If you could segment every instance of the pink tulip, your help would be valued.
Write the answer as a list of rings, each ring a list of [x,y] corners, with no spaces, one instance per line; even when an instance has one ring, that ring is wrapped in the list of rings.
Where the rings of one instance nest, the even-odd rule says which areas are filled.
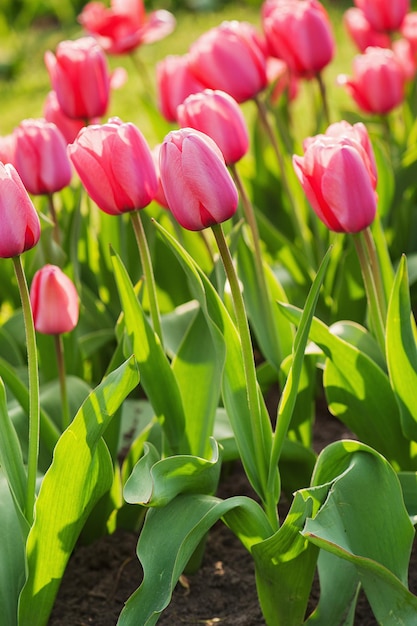
[[[403,70],[406,81],[410,81],[413,80],[416,74],[417,66],[417,60],[411,44],[406,38],[398,38],[392,44],[392,49]]]
[[[103,116],[107,110],[109,102],[111,79],[104,51],[92,37],[84,37],[74,41],[63,41],[57,46],[56,55],[49,51],[45,52],[45,63],[49,73],[53,89],[56,93],[60,108],[69,117],[75,119],[81,119],[87,122],[94,118]]]
[[[14,164],[15,152],[15,147],[16,139],[14,133],[7,134],[9,135],[0,136],[0,161],[4,164],[9,163]]]
[[[344,23],[346,30],[360,52],[365,52],[366,48],[371,46],[376,47],[380,47],[391,48],[391,39],[387,33],[374,30],[366,18],[362,10],[351,6],[344,14]]]
[[[158,186],[156,194],[154,200],[161,206],[166,209],[169,208],[162,185],[161,181],[160,172],[160,154],[161,144],[157,144],[152,150],[152,155],[155,167],[158,182]]]
[[[51,194],[60,190],[69,185],[72,177],[71,165],[66,152],[66,142],[56,125],[43,119],[28,119],[22,121],[15,131],[15,166],[27,190],[33,195]]]
[[[79,22],[89,34],[95,37],[102,48],[110,54],[122,54],[129,53],[141,45],[155,42],[167,36],[174,30],[176,22],[174,16],[167,10],[158,10],[146,15],[145,8],[142,0],[112,0],[110,9],[100,2],[93,1],[86,4],[79,17]]]
[[[46,120],[53,123],[58,127],[67,143],[73,142],[81,129],[85,126],[85,122],[80,119],[73,119],[67,116],[62,110],[59,104],[56,93],[54,91],[50,91],[45,101],[43,112]]]
[[[238,194],[234,183],[227,169],[222,153],[214,141],[208,136],[194,129],[185,128],[177,131],[171,131],[166,137],[161,147],[160,154],[160,166],[161,182],[170,210],[181,226],[188,230],[197,231],[230,219],[236,211],[238,203]]]
[[[401,33],[404,38],[408,41],[411,47],[413,54],[417,57],[417,11],[414,11],[407,14],[404,19],[401,26]]]
[[[46,265],[36,272],[33,278],[30,291],[30,297],[33,314],[35,330],[44,334],[55,335],[72,331],[78,323],[79,311],[79,303],[77,291],[72,281],[63,272],[59,267],[52,265]]]
[[[281,97],[285,94],[290,102],[296,99],[299,91],[299,79],[290,71],[286,62],[275,57],[268,57],[267,62],[267,69],[268,83],[272,88],[270,99],[273,104],[277,103]]]
[[[229,94],[239,103],[252,98],[265,88],[267,84],[266,67],[266,58],[264,46],[259,35],[253,26],[247,22],[227,21],[201,35],[190,47],[190,67],[195,76],[206,88],[222,90]]]
[[[410,6],[409,0],[354,0],[354,4],[362,11],[373,29],[382,32],[387,32],[394,31],[399,29],[406,14],[409,10]]]
[[[13,165],[0,163],[0,258],[12,258],[34,247],[39,240],[41,231],[39,218],[31,200],[18,174]]]
[[[158,106],[160,111],[166,120],[170,122],[177,122],[177,108],[185,99],[189,95],[202,91],[205,87],[193,74],[189,66],[189,54],[184,55],[169,55],[157,64],[156,69],[156,75],[158,99]]]
[[[75,142],[67,147],[69,156],[87,192],[100,209],[109,214],[116,215],[144,208],[155,198],[158,182],[150,148],[142,134],[132,123],[123,123],[117,118],[111,118],[108,123],[101,125],[90,125],[81,130]]]
[[[310,78],[318,74],[333,59],[335,45],[329,18],[323,6],[316,0],[266,0],[262,9],[262,20],[269,54],[285,61],[292,72],[301,77]]]
[[[245,155],[249,146],[249,136],[244,116],[237,102],[228,94],[219,90],[208,90],[190,96],[177,108],[177,116],[180,126],[193,128],[202,132],[211,137],[220,149],[227,165],[235,163]]]
[[[370,153],[371,145],[364,125],[351,127],[345,122],[337,125],[332,125],[325,134],[309,138],[304,142],[304,157],[293,155],[293,163],[296,174],[314,211],[321,221],[332,231],[350,233],[358,232],[366,228],[373,222],[376,212],[377,195],[375,190],[376,184],[376,171]]]
[[[406,79],[403,68],[392,50],[383,48],[371,47],[366,49],[364,54],[356,56],[353,62],[353,78],[341,74],[338,78],[338,83],[345,87],[360,108],[367,113],[380,114],[386,114],[403,102],[405,91],[405,83]]]

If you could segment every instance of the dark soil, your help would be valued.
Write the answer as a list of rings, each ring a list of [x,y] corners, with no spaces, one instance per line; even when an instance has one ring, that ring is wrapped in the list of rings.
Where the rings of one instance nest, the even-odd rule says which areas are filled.
[[[212,528],[208,538],[203,564],[197,573],[182,579],[177,585],[171,603],[161,616],[158,622],[161,626],[201,625],[212,626],[219,624],[223,626],[261,626],[265,624],[258,604],[252,558],[231,532],[220,522]],[[141,569],[135,552],[138,535],[120,530],[87,546],[81,546],[76,549],[68,565],[50,621],[48,626],[115,626],[123,604],[140,583]],[[341,423],[325,414],[316,420],[315,444],[317,453],[330,442],[351,436]],[[222,480],[219,496],[224,498],[241,494],[253,496],[240,464],[236,463]],[[360,597],[354,625],[363,626],[373,626],[377,624],[365,597]],[[411,589],[417,589],[417,556],[413,554],[410,572],[416,579],[409,580]],[[310,608],[314,607],[315,599],[318,595],[318,583],[313,588]]]

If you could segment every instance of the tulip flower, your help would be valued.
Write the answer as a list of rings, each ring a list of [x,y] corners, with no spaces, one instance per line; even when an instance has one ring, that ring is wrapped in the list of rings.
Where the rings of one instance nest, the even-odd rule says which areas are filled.
[[[168,205],[172,213],[181,226],[188,230],[197,231],[230,219],[236,211],[238,203],[238,194],[234,183],[226,167],[223,155],[214,141],[207,135],[191,128],[184,128],[177,131],[172,131],[165,137],[160,150],[160,172],[162,185]]]
[[[360,52],[364,53],[367,47],[379,47],[390,48],[391,44],[390,36],[387,33],[375,30],[368,21],[363,11],[355,7],[350,7],[344,14],[343,20],[346,30]]]
[[[319,218],[329,229],[337,232],[354,233],[364,230],[373,222],[376,212],[377,195],[375,190],[376,184],[376,173],[368,151],[364,145],[363,128],[355,127],[351,131],[341,128],[331,128],[329,133],[310,138],[304,143],[304,157],[294,155],[293,162],[296,174],[313,209]]]
[[[335,44],[329,19],[324,7],[316,0],[266,0],[262,9],[262,21],[269,54],[285,61],[292,72],[301,77],[308,78],[316,76],[333,59]]]
[[[174,30],[176,22],[174,16],[168,10],[158,10],[146,15],[143,0],[112,0],[110,8],[105,7],[102,3],[94,1],[86,4],[78,18],[80,23],[89,34],[95,37],[102,48],[111,55],[124,54],[129,53],[143,44],[153,43],[167,36]]]
[[[24,119],[15,130],[15,166],[27,190],[33,195],[51,194],[62,189],[70,183],[72,175],[71,165],[66,150],[67,145],[63,136],[56,125],[41,118],[42,119]]]
[[[111,118],[108,123],[101,125],[91,125],[82,129],[74,142],[68,146],[69,156],[87,192],[101,210],[112,215],[117,215],[146,207],[155,197],[158,183],[151,152],[145,139],[137,127],[131,123],[123,123],[119,118]]]
[[[295,100],[299,91],[299,80],[289,69],[287,63],[281,59],[274,57],[268,57],[267,62],[267,69],[268,83],[272,88],[270,99],[273,104],[277,103],[283,94],[286,94],[289,102]]]
[[[246,123],[242,112],[237,102],[228,94],[219,90],[211,90],[207,89],[200,93],[189,96],[177,109],[177,116],[180,126],[193,128],[202,132],[211,137],[220,149],[227,164],[237,163],[246,153],[249,146],[249,138]]]
[[[15,150],[15,134],[13,133],[7,134],[9,135],[0,136],[0,161],[4,164],[9,163],[14,164]]]
[[[79,309],[78,295],[75,286],[69,277],[65,275],[59,267],[52,265],[46,265],[35,273],[30,290],[30,297],[33,313],[35,329],[39,332],[45,334],[55,335],[72,331],[78,323]]]
[[[402,23],[400,31],[402,35],[409,43],[412,51],[415,56],[417,56],[417,11],[412,11],[406,15]]]
[[[0,163],[0,258],[13,258],[34,247],[39,240],[41,231],[38,215],[20,177],[13,165]]]
[[[54,91],[50,91],[45,99],[43,111],[44,117],[47,121],[55,124],[61,132],[67,144],[73,142],[81,129],[85,126],[85,122],[80,119],[74,119],[67,116],[62,110],[59,104],[56,93]]]
[[[353,62],[353,78],[341,74],[338,78],[338,83],[345,87],[360,108],[367,113],[380,114],[386,114],[403,102],[404,97],[406,77],[402,65],[392,50],[383,48],[371,47],[366,49],[364,54],[356,56]]]
[[[213,28],[202,35],[192,44],[189,51],[190,57],[190,68],[194,75],[206,88],[222,90],[231,95],[237,102],[241,103],[254,97],[266,87],[267,83],[265,50],[260,37],[255,28],[247,22],[227,21]]]
[[[168,122],[177,122],[177,108],[185,99],[189,95],[203,91],[205,87],[194,75],[189,66],[189,54],[183,55],[169,55],[159,62],[156,67],[157,96],[158,102],[158,107],[161,113]]]
[[[391,32],[399,29],[410,7],[410,0],[354,0],[354,4],[361,9],[372,28],[377,31],[384,32]]]
[[[53,90],[56,92],[60,108],[70,118],[88,121],[94,118],[103,116],[108,109],[111,82],[111,78],[105,54],[103,50],[92,37],[84,37],[74,41],[63,41],[58,44],[55,55],[48,50],[45,54],[45,63],[48,70]]]

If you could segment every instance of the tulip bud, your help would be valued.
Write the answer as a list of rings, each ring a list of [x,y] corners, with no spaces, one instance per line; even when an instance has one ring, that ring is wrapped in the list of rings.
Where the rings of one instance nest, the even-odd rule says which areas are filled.
[[[329,18],[323,6],[316,0],[266,0],[263,6],[262,13],[263,26],[269,53],[270,55],[284,60],[292,72],[301,77],[310,78],[318,74],[333,58],[335,46]]]
[[[228,171],[221,151],[212,139],[203,133],[191,128],[186,128],[170,132],[166,137],[160,149],[160,172],[162,185],[168,205],[176,220],[185,228],[193,231],[200,230],[227,220],[233,216],[237,208],[238,202],[238,194],[234,183]]]
[[[62,271],[59,267],[52,265],[46,265],[35,273],[30,290],[30,297],[35,328],[39,333],[55,335],[72,331],[78,323],[79,307],[78,294],[72,281]]]
[[[84,120],[70,118],[63,112],[59,104],[56,93],[54,91],[50,91],[45,101],[43,112],[46,120],[55,124],[61,132],[66,142],[69,143],[73,142],[81,129],[85,126]]]
[[[154,163],[150,149],[141,132],[131,123],[123,123],[117,118],[111,118],[108,123],[101,125],[91,125],[82,129],[74,143],[68,146],[69,156],[87,192],[100,209],[109,214],[115,215],[144,208],[153,200],[157,192],[158,184]]]
[[[394,31],[399,29],[407,12],[409,11],[410,5],[409,0],[354,0],[354,4],[363,11],[366,18],[374,30],[382,32],[387,32]]]
[[[384,32],[377,31],[371,26],[362,10],[351,6],[344,14],[343,20],[346,30],[360,52],[364,53],[367,47],[379,47],[390,48],[391,44],[390,36]]]
[[[354,128],[330,127],[330,133],[309,138],[304,145],[304,157],[293,155],[293,163],[296,174],[313,209],[321,221],[331,230],[338,232],[355,233],[367,228],[375,218],[377,195],[375,190],[376,182],[376,175],[370,158],[370,154],[364,146],[368,143],[363,135],[364,128]]]
[[[45,52],[45,63],[49,73],[53,90],[56,92],[59,104],[63,112],[70,118],[88,120],[103,116],[107,111],[109,100],[111,79],[104,51],[92,37],[84,37],[74,41],[62,41],[57,45],[56,55],[49,51]]]
[[[22,121],[15,131],[15,166],[27,190],[34,195],[49,194],[59,191],[70,183],[72,176],[71,166],[66,151],[66,143],[61,133],[55,124],[42,119],[28,119]]]
[[[265,88],[267,84],[265,51],[259,35],[253,26],[247,22],[225,21],[217,27],[211,29],[199,37],[190,47],[190,67],[195,76],[206,88],[222,90],[231,95],[237,102],[241,103],[252,98]]]
[[[0,258],[12,258],[35,246],[39,240],[41,231],[39,218],[31,200],[18,174],[13,165],[0,163]]]
[[[367,113],[380,114],[387,114],[404,100],[406,77],[402,65],[392,50],[383,48],[371,47],[366,49],[364,54],[356,56],[353,62],[353,78],[343,75],[339,75],[338,84],[344,86],[360,108]]]
[[[219,90],[214,91],[208,89],[200,93],[189,96],[177,109],[177,116],[180,126],[193,128],[204,133],[213,139],[223,154],[226,164],[234,164],[245,155],[249,146],[249,140],[247,126],[242,112],[237,102],[228,94]]]
[[[178,55],[169,55],[157,64],[156,69],[156,74],[158,98],[158,108],[166,120],[170,122],[177,122],[177,108],[185,99],[189,95],[202,91],[205,87],[193,74],[189,66],[189,54],[180,56]]]

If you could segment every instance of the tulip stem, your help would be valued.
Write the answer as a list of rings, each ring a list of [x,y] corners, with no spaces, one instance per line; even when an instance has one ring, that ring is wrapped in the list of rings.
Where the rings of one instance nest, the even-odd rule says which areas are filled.
[[[365,236],[363,231],[353,234],[353,238],[358,256],[367,296],[369,313],[372,327],[377,340],[383,354],[385,354],[385,319],[386,311],[385,298],[383,292],[377,285],[379,281],[377,267],[375,267],[375,261],[370,257],[369,242]]]
[[[257,106],[260,118],[276,156],[281,175],[281,180],[285,194],[291,205],[290,210],[290,217],[293,221],[294,231],[294,236],[300,235],[304,243],[305,251],[314,267],[314,258],[311,247],[311,237],[304,218],[300,213],[298,205],[293,196],[288,180],[285,167],[285,162],[273,129],[268,118],[268,112],[265,104],[258,96],[254,96],[254,100]]]
[[[28,287],[20,255],[13,257],[13,263],[21,300],[25,327],[28,363],[29,391],[29,430],[28,445],[27,478],[26,506],[25,515],[30,527],[33,523],[34,517],[34,509],[36,494],[36,483],[38,462],[39,446],[40,418],[40,405],[39,382],[38,361],[36,339],[33,317]]]
[[[59,245],[60,243],[60,233],[59,228],[55,206],[53,197],[52,193],[47,195],[48,201],[48,205],[51,216],[53,223],[53,237],[55,242]]]
[[[263,263],[259,232],[254,209],[235,164],[230,164],[229,166],[236,184],[240,196],[245,217],[251,232],[254,251],[255,270],[261,298],[261,305],[269,331],[268,335],[274,346],[274,352],[278,360],[280,360],[280,351],[279,342],[271,309],[270,297],[266,280]]]
[[[58,370],[61,394],[62,414],[62,430],[65,430],[69,425],[71,421],[70,415],[68,398],[66,381],[66,377],[64,353],[63,339],[61,334],[54,335]]]
[[[330,116],[328,103],[326,87],[321,72],[318,72],[316,76],[319,88],[323,110],[325,122],[327,126],[330,124]]]
[[[163,340],[159,309],[156,292],[156,284],[153,271],[151,257],[141,217],[139,211],[134,211],[130,213],[133,227],[137,242],[143,271],[147,288],[150,312],[154,331],[159,337],[161,344],[163,344]]]
[[[255,451],[255,462],[260,473],[264,471],[265,466],[264,461],[265,453],[263,443],[258,388],[254,363],[253,350],[248,321],[239,282],[230,252],[226,242],[223,230],[221,224],[216,224],[211,227],[221,256],[227,278],[230,286],[238,331],[240,336],[243,362],[246,382],[246,387],[249,409],[251,417],[251,425]],[[266,475],[259,475],[261,485],[266,485]]]

